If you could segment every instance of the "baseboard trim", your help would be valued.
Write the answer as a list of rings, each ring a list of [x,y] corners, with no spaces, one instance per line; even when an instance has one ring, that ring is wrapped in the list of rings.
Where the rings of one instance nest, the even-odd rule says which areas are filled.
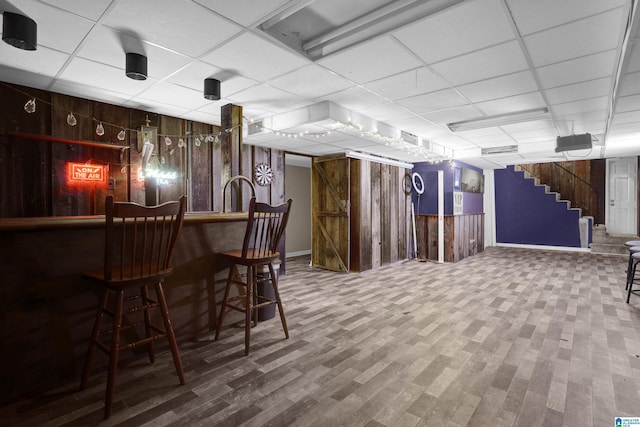
[[[288,258],[300,256],[305,255],[309,255],[311,254],[311,250],[310,249],[308,250],[299,251],[293,252],[288,252],[285,257]]]
[[[579,252],[590,253],[592,249],[588,248],[567,247],[559,246],[536,245],[526,244],[522,244],[500,243],[496,243],[495,246],[500,247],[524,248],[528,249],[551,250],[560,251]]]

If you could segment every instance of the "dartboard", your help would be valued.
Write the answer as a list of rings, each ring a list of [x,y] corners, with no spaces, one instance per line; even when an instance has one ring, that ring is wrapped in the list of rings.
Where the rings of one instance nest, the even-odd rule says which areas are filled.
[[[271,168],[268,164],[264,163],[257,163],[254,170],[254,175],[256,183],[261,186],[269,186],[273,178],[273,173]]]

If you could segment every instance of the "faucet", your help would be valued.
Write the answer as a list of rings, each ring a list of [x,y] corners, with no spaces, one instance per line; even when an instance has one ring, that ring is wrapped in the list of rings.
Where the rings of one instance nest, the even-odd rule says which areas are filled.
[[[223,213],[227,212],[226,211],[226,190],[229,184],[234,181],[238,180],[242,180],[247,182],[248,183],[250,187],[252,192],[252,196],[255,197],[256,193],[255,185],[254,185],[248,177],[241,175],[237,175],[232,177],[225,183],[225,185],[223,189]]]

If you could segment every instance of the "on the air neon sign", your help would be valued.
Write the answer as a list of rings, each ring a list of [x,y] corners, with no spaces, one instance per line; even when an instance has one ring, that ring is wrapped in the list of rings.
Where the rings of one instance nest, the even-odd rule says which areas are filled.
[[[75,182],[105,182],[107,169],[105,165],[96,165],[80,163],[73,163],[68,163],[69,180]]]

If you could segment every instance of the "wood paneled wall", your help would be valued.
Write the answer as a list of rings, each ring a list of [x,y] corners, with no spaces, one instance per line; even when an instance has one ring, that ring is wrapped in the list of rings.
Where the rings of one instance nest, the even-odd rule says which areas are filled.
[[[483,251],[484,247],[484,214],[469,214],[465,215],[445,215],[444,220],[444,262],[457,262],[467,257]],[[438,215],[416,215],[416,231],[418,244],[417,249],[417,258],[424,260],[438,260]]]
[[[225,119],[234,125],[232,132],[222,132],[218,142],[195,142],[195,136],[219,133],[221,127],[24,87],[0,84],[0,213],[0,217],[61,216],[93,215],[104,213],[104,199],[107,194],[113,194],[117,200],[126,200],[144,204],[153,204],[176,199],[184,194],[188,195],[189,211],[223,211],[223,185],[231,176],[242,174],[253,180],[254,165],[259,162],[269,163],[274,171],[274,178],[270,187],[257,187],[257,199],[275,204],[284,202],[284,152],[242,145],[242,108],[230,104],[223,107],[223,129]],[[144,182],[138,180],[138,168],[141,163],[141,154],[138,150],[138,131],[147,121],[158,130],[153,159],[162,169],[178,171],[178,179],[166,185],[157,186],[149,179]],[[67,162],[88,162],[108,166],[108,181],[103,184],[72,184],[67,180]],[[228,211],[246,210],[250,194],[247,184],[230,186]],[[22,107],[30,96],[36,97],[36,111],[30,115]],[[114,145],[116,149],[76,144],[78,140]],[[39,140],[25,135],[32,135],[68,140],[64,143]],[[68,112],[73,112],[78,123],[74,127],[67,123]],[[96,135],[96,126],[102,121],[105,132],[102,136]],[[116,135],[123,129],[127,130],[125,141],[119,141]],[[177,148],[179,136],[187,143],[185,148]],[[171,136],[172,144],[167,146],[163,135]]]
[[[365,271],[408,258],[408,243],[410,239],[410,223],[411,201],[409,196],[404,193],[403,188],[404,177],[406,172],[405,168],[358,159],[351,159],[351,179],[350,183],[351,189],[351,232],[350,239],[351,257],[351,271]]]

